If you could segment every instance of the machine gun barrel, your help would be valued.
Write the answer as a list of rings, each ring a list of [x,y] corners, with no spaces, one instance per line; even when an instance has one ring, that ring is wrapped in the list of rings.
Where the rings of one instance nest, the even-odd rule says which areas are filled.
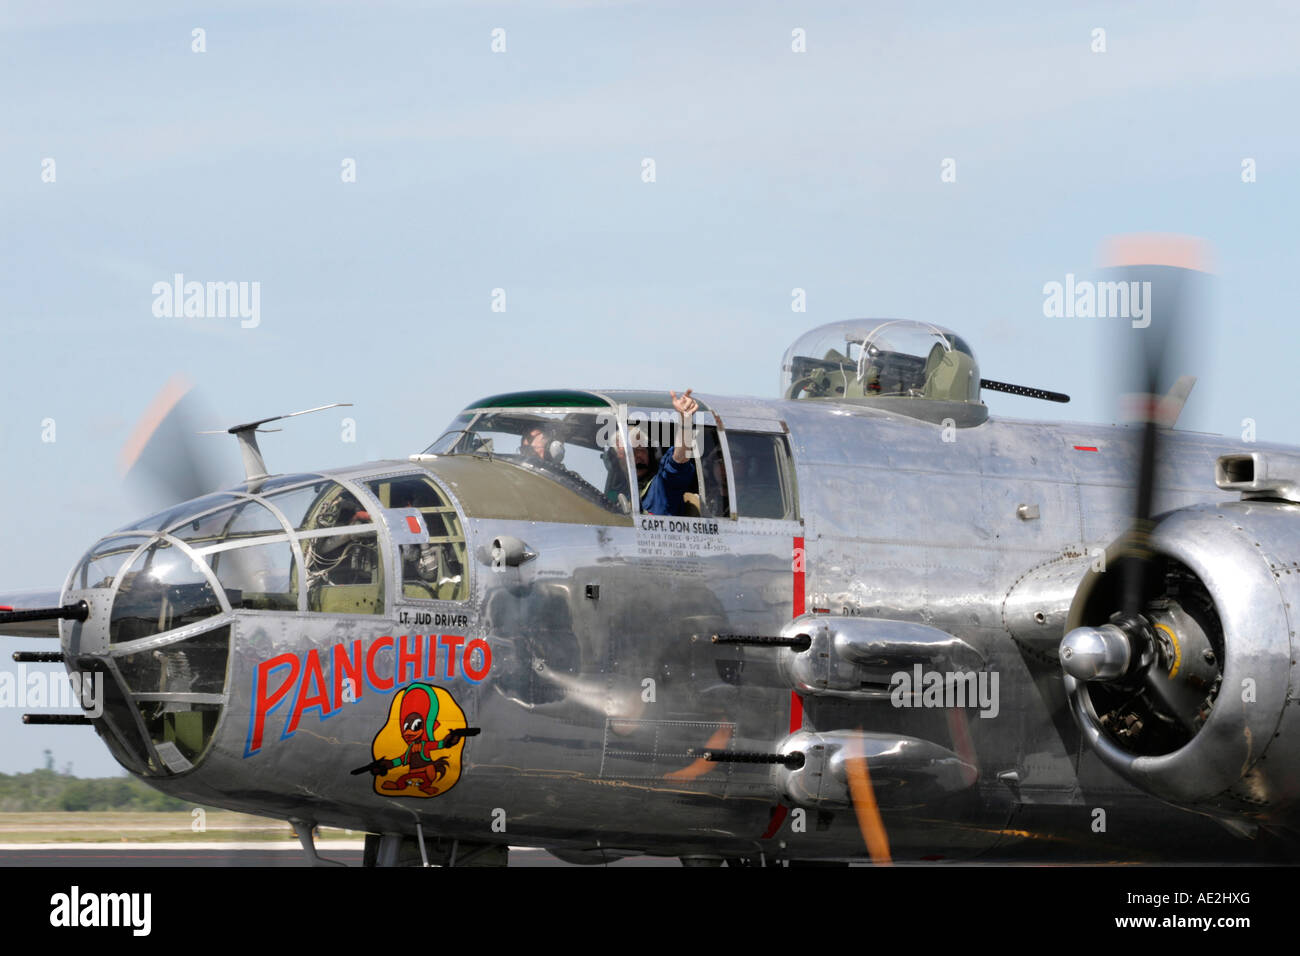
[[[86,601],[82,600],[73,604],[52,608],[44,608],[20,610],[9,608],[0,608],[0,626],[28,622],[50,620],[74,620],[83,622],[89,617],[89,606]]]
[[[31,713],[22,715],[22,723],[29,725],[92,725],[92,719],[82,714],[54,714]]]
[[[15,662],[22,663],[65,663],[65,658],[62,652],[33,652],[17,651],[12,653],[12,658]]]
[[[791,636],[735,635],[726,635],[714,634],[710,640],[715,644],[728,644],[756,646],[788,647],[801,652],[807,650],[811,645],[811,639],[808,635],[802,634]]]
[[[801,769],[807,759],[802,752],[793,752],[788,754],[755,752],[699,750],[692,748],[687,751],[688,756],[698,757],[708,762],[781,765],[791,770]]]
[[[1070,396],[1057,392],[985,379],[981,379],[980,387],[989,390],[1060,403],[1069,403]]]

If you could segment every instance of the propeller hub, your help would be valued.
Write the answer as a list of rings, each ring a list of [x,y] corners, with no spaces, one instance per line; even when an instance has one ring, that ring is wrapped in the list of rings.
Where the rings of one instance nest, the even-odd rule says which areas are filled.
[[[1078,627],[1066,634],[1060,646],[1060,658],[1064,671],[1079,681],[1113,680],[1123,676],[1127,672],[1134,657],[1132,644],[1126,631],[1112,623],[1097,627]]]

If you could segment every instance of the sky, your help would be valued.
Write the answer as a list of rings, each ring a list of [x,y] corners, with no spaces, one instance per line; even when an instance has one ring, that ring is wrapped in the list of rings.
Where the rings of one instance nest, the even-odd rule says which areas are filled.
[[[214,428],[335,401],[354,405],[295,420],[261,442],[273,473],[327,467],[421,451],[466,404],[488,393],[538,387],[640,387],[776,397],[782,352],[807,328],[864,315],[918,319],[955,329],[976,351],[984,377],[1070,393],[1067,407],[986,392],[994,416],[1113,422],[1121,370],[1134,346],[1114,319],[1044,316],[1044,284],[1090,275],[1106,237],[1142,231],[1202,236],[1214,249],[1215,276],[1177,371],[1199,377],[1179,427],[1237,436],[1250,418],[1260,441],[1300,442],[1289,408],[1296,329],[1300,134],[1291,118],[1299,95],[1300,7],[1284,3],[936,3],[368,2],[6,2],[0,8],[0,495],[10,502],[0,533],[0,591],[56,587],[95,539],[155,507],[120,477],[116,460],[134,424],[171,376],[182,373],[207,399]],[[0,709],[0,773],[41,766],[45,749],[82,776],[120,772],[88,728],[22,728],[15,708]],[[257,320],[168,314],[154,289],[180,273],[186,281],[258,284]],[[240,475],[234,441],[212,436],[233,481]]]

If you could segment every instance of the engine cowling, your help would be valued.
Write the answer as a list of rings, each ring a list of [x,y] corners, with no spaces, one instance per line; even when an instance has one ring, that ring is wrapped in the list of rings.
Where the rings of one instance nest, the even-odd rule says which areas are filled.
[[[1245,501],[1183,508],[1161,519],[1149,541],[1160,560],[1160,589],[1142,614],[1150,641],[1132,650],[1146,660],[1120,661],[1105,631],[1121,605],[1123,543],[1109,551],[1105,570],[1087,573],[1071,605],[1062,655],[1073,649],[1097,656],[1072,668],[1081,675],[1098,666],[1104,675],[1090,681],[1071,675],[1068,659],[1064,680],[1073,715],[1099,759],[1130,783],[1162,799],[1186,807],[1237,815],[1284,819],[1300,802],[1300,718],[1296,709],[1295,616],[1300,609],[1300,507],[1278,502]]]

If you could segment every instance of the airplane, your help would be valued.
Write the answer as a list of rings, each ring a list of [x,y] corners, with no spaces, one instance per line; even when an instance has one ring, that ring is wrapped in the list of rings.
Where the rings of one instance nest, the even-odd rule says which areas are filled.
[[[1294,606],[1300,607],[1300,450],[1175,430],[1187,379],[1165,392],[1166,350],[1202,261],[1188,242],[1145,240],[1116,246],[1115,274],[1155,278],[1154,316],[1135,376],[1142,409],[1138,425],[1090,425],[992,417],[982,395],[1007,392],[1061,403],[1066,395],[983,379],[972,347],[954,331],[922,321],[867,319],[830,323],[799,336],[784,355],[777,399],[647,390],[558,388],[490,395],[468,405],[421,454],[323,471],[269,475],[255,435],[274,418],[235,426],[246,479],[162,509],[96,540],[57,590],[0,597],[0,633],[58,638],[60,651],[15,657],[60,661],[98,697],[75,715],[27,715],[30,722],[90,723],[124,769],[183,800],[290,821],[313,863],[318,825],[364,832],[366,865],[506,865],[510,846],[543,847],[567,862],[598,864],[640,855],[674,857],[691,866],[990,860],[1292,861],[1300,775]],[[673,471],[670,508],[641,493]]]

